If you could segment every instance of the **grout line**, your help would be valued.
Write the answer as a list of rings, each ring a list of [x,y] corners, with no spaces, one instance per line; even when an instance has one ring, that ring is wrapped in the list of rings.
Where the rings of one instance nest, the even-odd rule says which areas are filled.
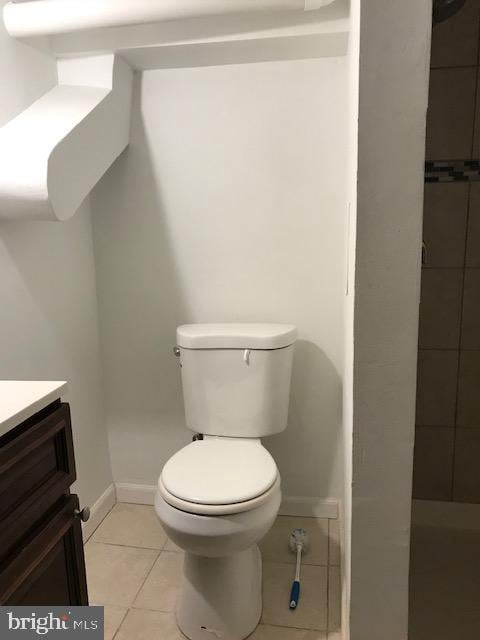
[[[415,428],[419,428],[420,429],[424,428],[435,429],[455,429],[455,425],[440,425],[420,424],[415,424]]]
[[[444,70],[465,69],[469,69],[476,68],[478,63],[474,63],[476,64],[455,65],[451,65],[433,66],[430,67],[430,71]],[[477,51],[477,55],[478,57],[478,53]]]
[[[131,605],[130,609],[137,611],[143,611],[156,612],[164,614],[170,614],[175,615],[175,609],[171,610],[153,609],[144,607],[140,607],[133,605]]]
[[[117,634],[118,634],[130,610],[130,607],[127,607],[125,612],[111,640],[115,640],[117,638]],[[105,607],[104,609],[104,628],[105,626]]]
[[[88,538],[83,544],[84,548],[88,543],[88,542],[93,541],[93,538],[95,534],[103,523],[109,516],[115,508],[117,504],[116,501],[113,505],[101,520],[98,524],[96,528],[92,531]],[[82,533],[82,540],[83,538],[83,531]]]
[[[451,352],[455,352],[459,351],[464,352],[475,352],[480,351],[480,347],[473,348],[469,347],[461,348],[459,349],[455,347],[449,348],[444,347],[440,348],[436,347],[419,347],[417,351],[430,351]]]
[[[164,548],[152,547],[143,547],[134,545],[130,545],[117,543],[101,541],[91,541],[96,544],[101,544],[109,546],[113,546],[117,547],[137,549],[138,550],[155,551],[159,554],[164,551]],[[166,550],[169,552],[176,553],[178,552]],[[165,541],[164,545],[167,543]]]
[[[139,594],[146,582],[153,570],[161,554],[161,552],[160,552],[155,559],[145,577],[145,578],[141,584],[134,597],[130,606],[130,608],[133,608],[136,600]]]
[[[327,535],[327,567],[330,567],[330,546],[331,548],[330,541],[331,543],[330,529],[331,525],[330,524],[330,520],[328,520]]]
[[[327,566],[327,570],[326,591],[326,619],[327,635],[328,633],[330,618],[330,609],[331,605],[330,600],[330,566]]]
[[[466,230],[464,242],[464,253],[461,295],[460,312],[460,326],[458,344],[457,375],[456,386],[453,441],[453,445],[451,469],[450,498],[453,502],[455,487],[455,472],[457,448],[456,446],[459,408],[460,374],[462,347],[465,294],[465,286],[467,269],[466,268],[468,244],[468,235],[470,218],[471,198],[471,188],[469,185],[467,203]],[[476,91],[475,96],[477,96],[478,88],[478,74],[477,72],[476,87]],[[476,99],[475,104],[475,114],[477,109]],[[473,147],[473,138],[472,140],[472,149]]]
[[[327,629],[321,629],[310,627],[300,627],[288,626],[271,623],[266,623],[260,622],[258,626],[263,626],[272,627],[280,629],[292,630],[305,631],[312,631],[316,632],[317,631],[321,633],[328,633]]]
[[[439,266],[431,265],[429,266],[423,266],[422,269],[425,270],[462,270],[465,268],[467,268],[475,270],[480,270],[480,267],[473,267],[451,266]]]
[[[292,559],[292,561],[290,562],[281,561],[269,560],[262,559],[262,565],[279,565],[291,567],[295,567],[296,561]],[[313,564],[305,561],[305,557],[302,553],[302,566],[317,567],[328,568],[329,564]],[[334,566],[339,566],[337,565],[331,565]],[[292,556],[293,557],[293,553]]]

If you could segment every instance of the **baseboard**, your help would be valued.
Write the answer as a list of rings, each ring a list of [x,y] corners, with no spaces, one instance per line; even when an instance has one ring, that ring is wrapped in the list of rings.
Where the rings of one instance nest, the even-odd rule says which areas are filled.
[[[325,498],[284,496],[280,508],[279,515],[283,515],[303,517],[338,519],[338,501],[333,499]]]
[[[338,519],[338,502],[332,499],[328,499],[304,497],[292,497],[284,496],[280,509],[280,515],[285,515],[301,517],[308,517]],[[129,483],[115,483],[117,501],[136,504],[140,504],[153,505],[156,489],[156,485],[145,485]]]
[[[153,505],[156,489],[156,485],[146,485],[130,483],[115,483],[116,494],[118,502],[137,504]]]
[[[99,525],[116,503],[116,494],[113,482],[102,494],[94,504],[90,508],[90,519],[86,522],[82,523],[82,529],[84,542],[85,544]]]

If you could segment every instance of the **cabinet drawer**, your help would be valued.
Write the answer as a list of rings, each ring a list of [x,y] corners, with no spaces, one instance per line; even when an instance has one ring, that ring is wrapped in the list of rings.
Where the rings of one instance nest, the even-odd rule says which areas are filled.
[[[75,494],[62,497],[48,515],[47,519],[25,539],[23,546],[16,554],[12,555],[4,565],[0,566],[0,605],[87,605],[88,601],[80,520],[75,515],[75,511],[78,507],[78,498]]]
[[[2,524],[0,531],[0,562],[19,545],[41,518],[61,496],[69,492],[69,487],[76,479],[69,405],[57,403],[10,432],[7,439],[0,439],[0,520]]]

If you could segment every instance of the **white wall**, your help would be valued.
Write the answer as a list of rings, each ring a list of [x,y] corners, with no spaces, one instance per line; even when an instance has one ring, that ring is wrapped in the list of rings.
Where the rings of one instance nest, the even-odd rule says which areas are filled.
[[[71,404],[76,454],[78,481],[76,487],[83,505],[91,505],[112,481],[103,411],[100,373],[96,292],[90,214],[88,201],[69,223],[0,222],[0,379],[66,379],[69,383],[68,400]],[[0,127],[56,84],[56,65],[53,59],[7,36],[0,21]]]
[[[426,119],[431,22],[431,3],[408,0],[387,3],[383,0],[361,0],[359,89],[358,182],[356,225],[350,232],[356,233],[353,386],[353,483],[350,623],[352,640],[407,640],[409,541],[413,454],[417,342]]]
[[[171,353],[178,323],[210,321],[271,321],[296,323],[300,333],[295,360],[289,430],[267,442],[280,467],[285,495],[341,497],[343,484],[341,421],[343,353],[343,301],[345,290],[347,95],[347,58],[328,59],[150,71],[137,80],[130,147],[96,188],[92,197],[102,339],[105,361],[109,436],[115,481],[153,485],[166,459],[192,437],[185,429],[178,363]]]

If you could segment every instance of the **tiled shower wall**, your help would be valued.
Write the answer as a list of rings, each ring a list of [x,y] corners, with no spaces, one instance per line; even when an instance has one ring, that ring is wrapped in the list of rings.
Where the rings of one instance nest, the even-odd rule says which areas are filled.
[[[480,503],[480,182],[449,182],[425,184],[424,235],[426,259],[422,272],[414,477],[414,498]],[[427,160],[459,160],[480,158],[480,84],[479,80],[480,0],[468,0],[466,6],[452,19],[435,27],[433,33],[429,107],[427,122]]]

